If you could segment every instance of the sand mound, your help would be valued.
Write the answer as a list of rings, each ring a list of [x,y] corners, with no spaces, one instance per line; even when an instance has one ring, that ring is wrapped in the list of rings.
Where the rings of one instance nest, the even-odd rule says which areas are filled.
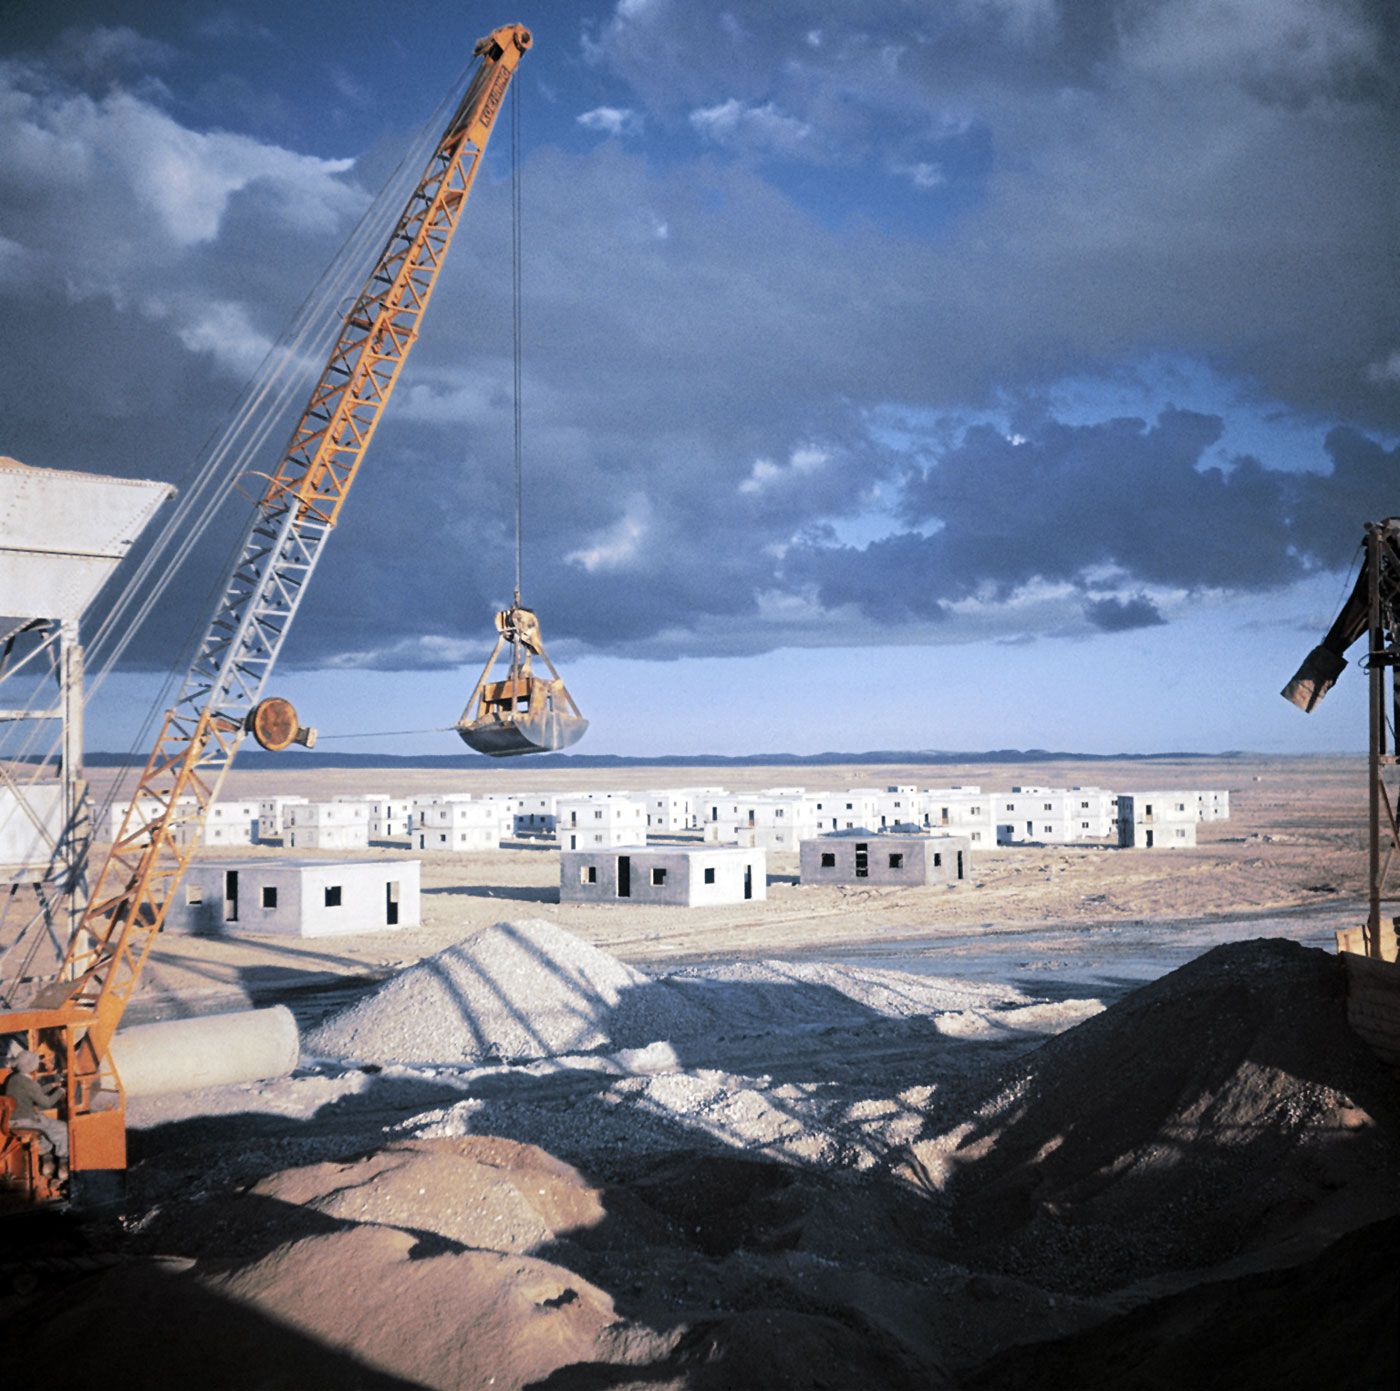
[[[1218,947],[1047,1043],[997,1077],[970,1122],[945,1134],[958,1241],[994,1264],[1072,1289],[1105,1289],[1162,1271],[1194,1269],[1275,1244],[1292,1245],[1294,1259],[1313,1243],[1395,1210],[1390,1193],[1400,1139],[1394,1083],[1344,1021],[1344,977],[1338,959],[1287,940],[1259,940]]]
[[[650,978],[569,933],[542,920],[502,922],[404,970],[361,1001],[330,1018],[305,1038],[305,1049],[314,1054],[375,1063],[457,1063],[498,1059],[514,1061],[593,1051],[613,1045],[616,1035],[643,1035],[628,1047],[669,1036],[680,1022],[667,1017],[666,1000],[646,994]],[[659,1018],[647,1019],[653,1005]]]

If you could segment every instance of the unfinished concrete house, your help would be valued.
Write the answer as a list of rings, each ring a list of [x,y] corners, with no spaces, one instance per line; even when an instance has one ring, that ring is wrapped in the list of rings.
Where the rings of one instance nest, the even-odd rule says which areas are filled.
[[[499,807],[483,802],[456,799],[418,807],[415,811],[414,846],[421,851],[466,852],[499,850],[501,839],[501,812]]]
[[[819,824],[815,801],[803,795],[757,797],[738,801],[735,815],[725,815],[705,826],[705,839],[710,842],[762,849],[775,852],[797,853],[801,838],[818,833]]]
[[[169,911],[164,930],[202,935],[243,934],[318,937],[375,931],[390,927],[411,927],[420,925],[420,863],[412,860],[354,861],[321,861],[297,859],[265,859],[192,865]]]
[[[320,801],[296,804],[291,807],[285,844],[290,848],[307,849],[344,849],[367,848],[369,832],[369,806],[361,802]]]
[[[803,885],[824,884],[886,886],[910,886],[960,882],[969,874],[971,843],[967,837],[923,834],[877,833],[865,828],[827,833],[802,842],[800,850],[800,881]]]
[[[984,793],[979,786],[961,785],[945,788],[923,789],[924,809],[921,824],[925,829],[966,836],[979,850],[993,849],[996,844],[996,830],[993,794]]]
[[[295,805],[304,805],[310,800],[306,796],[278,795],[261,798],[258,803],[257,839],[264,843],[282,839],[289,833],[291,808]]]
[[[1193,793],[1174,791],[1118,794],[1118,843],[1121,848],[1190,848],[1197,844],[1197,806]]]
[[[570,850],[645,845],[648,812],[642,800],[610,793],[591,796],[560,798],[557,809],[556,833],[561,850]]]
[[[708,845],[704,846],[635,846],[561,852],[560,903],[630,902],[639,904],[699,907],[766,899],[766,853],[760,849]]]

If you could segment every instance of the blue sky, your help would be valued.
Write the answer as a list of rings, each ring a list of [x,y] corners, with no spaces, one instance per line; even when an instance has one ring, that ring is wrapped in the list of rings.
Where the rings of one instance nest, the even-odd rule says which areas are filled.
[[[509,13],[462,5],[12,4],[0,26],[0,304],[25,344],[0,381],[1,450],[31,463],[183,480],[259,360],[491,25],[516,18],[537,36],[521,67],[525,217],[526,596],[593,727],[582,751],[630,753],[1031,746],[1092,751],[1359,749],[1363,683],[1354,671],[1311,718],[1276,693],[1333,616],[1364,519],[1400,510],[1400,292],[1395,279],[1397,27],[1393,8],[1363,0],[1114,0],[696,6],[675,0],[529,5]],[[425,327],[274,681],[328,734],[450,725],[475,678],[511,580],[508,160],[493,145]],[[238,524],[235,500],[90,716],[90,744],[119,747],[193,624]],[[335,747],[452,753],[453,735],[425,734]]]

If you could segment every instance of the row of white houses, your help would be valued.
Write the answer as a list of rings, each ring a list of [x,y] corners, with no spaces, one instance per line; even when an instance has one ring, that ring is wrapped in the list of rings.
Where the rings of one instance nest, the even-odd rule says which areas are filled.
[[[650,838],[700,832],[707,843],[796,854],[802,841],[830,832],[903,830],[961,836],[977,851],[1018,844],[1113,843],[1148,848],[1194,845],[1196,824],[1229,817],[1229,793],[1223,790],[1116,793],[1101,788],[1016,786],[1006,793],[969,786],[921,789],[911,784],[830,791],[781,786],[747,794],[710,787],[635,792],[443,794],[413,797],[368,792],[319,801],[293,795],[218,802],[210,811],[202,839],[211,846],[276,842],[295,850],[356,849],[375,841],[397,841],[423,852],[491,851],[511,836],[553,837],[565,852],[644,844]],[[116,801],[109,810],[109,835],[117,835],[130,804]],[[156,814],[153,804],[138,809],[137,823]]]

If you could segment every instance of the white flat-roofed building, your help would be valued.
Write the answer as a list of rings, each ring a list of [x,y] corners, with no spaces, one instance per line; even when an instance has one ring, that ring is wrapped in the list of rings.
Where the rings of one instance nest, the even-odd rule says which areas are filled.
[[[515,800],[514,830],[516,834],[537,836],[555,834],[557,822],[557,807],[561,795],[557,793],[518,793]]]
[[[1070,794],[1064,789],[1016,786],[1008,793],[995,793],[995,814],[997,839],[1000,844],[1064,844],[1075,840]]]
[[[366,848],[368,844],[370,812],[368,804],[363,802],[310,801],[291,806],[285,842],[288,848],[305,849],[343,849]]]
[[[866,827],[823,834],[803,841],[800,848],[800,881],[803,885],[824,884],[887,886],[910,886],[960,882],[970,873],[971,843],[967,837],[889,832],[876,833]]]
[[[120,833],[128,810],[134,803],[129,799],[118,799],[110,803],[107,815],[109,840],[115,841]],[[142,798],[137,805],[137,815],[143,823],[154,820],[159,813],[160,803],[152,798]],[[187,795],[178,799],[176,805],[185,816],[195,805],[195,797]],[[130,832],[136,837],[134,844],[147,844],[149,838],[139,833],[139,827],[134,819]],[[184,841],[178,828],[176,834],[177,841]]]
[[[853,789],[848,791],[814,792],[810,794],[816,813],[819,831],[832,831],[863,828],[878,820],[877,800],[879,795],[878,791],[867,789]]]
[[[230,845],[250,845],[254,843],[259,813],[258,800],[216,802],[209,807],[200,839],[202,844],[211,846]],[[184,828],[178,826],[176,836],[178,844],[185,840]]]
[[[664,834],[681,832],[693,829],[699,824],[699,816],[695,794],[685,789],[648,790],[641,794],[646,803],[649,831],[654,834]]]
[[[738,800],[735,815],[727,815],[705,826],[705,839],[709,842],[764,849],[772,852],[797,853],[800,839],[818,833],[819,825],[815,801],[803,794],[777,797],[756,797]]]
[[[766,853],[761,849],[726,846],[634,846],[563,849],[560,858],[560,903],[624,903],[697,907],[742,903],[766,899]]]
[[[290,828],[290,815],[292,806],[306,804],[310,798],[293,795],[278,795],[260,798],[258,804],[257,839],[264,842],[285,837]]]
[[[966,836],[977,850],[990,850],[996,847],[996,826],[993,795],[974,785],[960,785],[951,787],[923,789],[924,811],[920,824],[932,832]]]
[[[1180,791],[1161,791],[1118,794],[1118,843],[1121,848],[1189,848],[1196,846],[1198,811],[1194,793]]]
[[[296,858],[195,863],[188,870],[167,915],[164,930],[202,935],[251,934],[315,937],[376,931],[420,925],[420,863],[414,860],[320,861]]]
[[[1228,790],[1197,791],[1194,795],[1196,800],[1199,821],[1208,821],[1227,820],[1230,814]]]
[[[408,797],[396,797],[386,793],[342,794],[333,799],[337,802],[357,802],[366,804],[369,809],[369,824],[368,833],[371,839],[400,839],[408,836],[412,802]]]
[[[1071,787],[1067,792],[1072,839],[1084,841],[1110,840],[1116,836],[1117,798],[1113,792],[1095,787]]]
[[[561,850],[578,850],[646,844],[647,808],[643,800],[618,794],[606,793],[586,796],[560,797],[557,808],[556,833]]]
[[[421,851],[465,852],[499,850],[501,838],[501,811],[499,806],[480,801],[456,799],[418,808],[415,814],[414,846]]]
[[[874,795],[875,809],[875,820],[880,828],[922,824],[926,803],[925,795],[912,785],[891,786]]]

